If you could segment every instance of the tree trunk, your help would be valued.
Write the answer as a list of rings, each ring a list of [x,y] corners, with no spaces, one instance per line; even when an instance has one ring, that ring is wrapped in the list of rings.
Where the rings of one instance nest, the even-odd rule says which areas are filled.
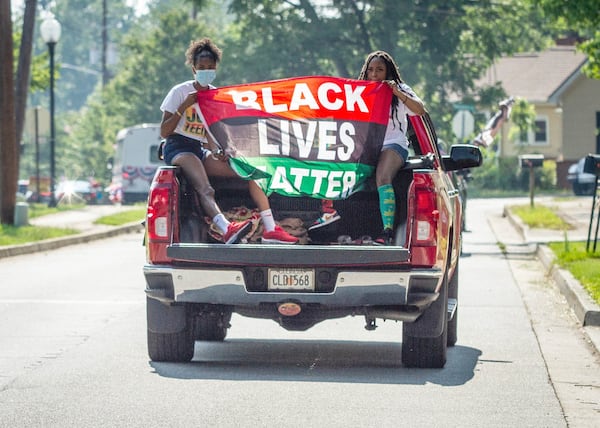
[[[23,135],[26,107],[27,109],[27,97],[29,89],[34,29],[36,12],[37,0],[25,0],[25,6],[24,17],[20,48],[19,53],[19,59],[16,77],[15,100],[16,132],[16,140],[17,148],[19,148]],[[19,157],[20,151],[17,149],[17,166],[19,163]]]
[[[16,198],[18,174],[18,152],[16,142],[16,126],[15,119],[13,63],[12,28],[10,0],[0,0],[0,47],[0,117],[2,117],[2,126],[0,126],[0,220],[1,224],[14,224],[14,210],[16,203]]]

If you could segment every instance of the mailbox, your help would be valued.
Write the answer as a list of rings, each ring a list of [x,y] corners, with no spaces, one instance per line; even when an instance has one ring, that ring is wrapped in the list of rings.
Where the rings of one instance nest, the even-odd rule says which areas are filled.
[[[600,154],[588,154],[585,159],[584,163],[583,172],[586,173],[592,174],[597,176],[600,175]]]
[[[525,155],[519,155],[519,163],[521,168],[532,167],[534,168],[543,166],[544,155],[540,154],[529,154]]]

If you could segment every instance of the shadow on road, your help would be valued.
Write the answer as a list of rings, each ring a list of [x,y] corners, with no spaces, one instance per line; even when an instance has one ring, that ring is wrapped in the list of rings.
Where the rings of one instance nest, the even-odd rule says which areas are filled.
[[[189,363],[167,363],[149,362],[159,376],[181,379],[213,379],[235,381],[288,381],[360,383],[379,384],[410,384],[419,385],[430,383],[446,386],[455,386],[464,384],[473,378],[481,351],[470,347],[456,346],[448,349],[447,362],[444,369],[410,369],[402,366],[400,361],[401,347],[400,343],[378,342],[302,340],[295,341],[281,340],[256,340],[237,339],[219,343],[196,342],[196,349],[193,361]]]

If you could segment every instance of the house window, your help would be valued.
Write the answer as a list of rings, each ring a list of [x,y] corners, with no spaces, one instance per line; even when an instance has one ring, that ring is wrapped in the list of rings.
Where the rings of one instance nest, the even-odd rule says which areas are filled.
[[[546,118],[537,118],[535,121],[535,125],[533,135],[533,144],[548,144],[548,140],[547,135],[548,135],[547,126],[547,122]]]
[[[519,140],[515,143],[518,145],[546,145],[549,143],[548,138],[548,123],[547,118],[543,117],[538,117],[535,121],[533,130],[528,130],[525,132],[519,132]]]

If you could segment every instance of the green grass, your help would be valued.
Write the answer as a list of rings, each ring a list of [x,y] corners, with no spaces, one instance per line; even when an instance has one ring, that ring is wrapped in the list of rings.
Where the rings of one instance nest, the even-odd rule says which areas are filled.
[[[0,246],[17,245],[60,237],[71,235],[78,233],[78,231],[74,229],[32,226],[25,226],[17,227],[9,225],[4,225],[0,224]]]
[[[145,204],[144,206],[136,207],[135,208],[99,218],[93,223],[113,226],[117,226],[126,224],[138,221],[141,223],[145,218],[146,213],[146,209]]]
[[[542,205],[538,204],[533,207],[529,205],[523,205],[511,206],[510,210],[516,215],[528,226],[532,228],[540,228],[556,230],[567,230],[572,229],[572,225],[566,222],[555,213],[555,209]]]
[[[4,225],[0,224],[0,246],[18,245],[50,239],[71,235],[79,233],[77,229],[65,228],[43,227],[30,225],[17,227],[10,225]],[[99,218],[95,223],[113,226],[118,226],[144,220],[146,211],[145,205],[135,205],[130,209]],[[45,204],[40,204],[34,203],[29,205],[28,214],[29,218],[39,217],[65,211],[84,207],[84,205],[59,205],[58,207],[50,208]]]
[[[555,242],[548,245],[553,251],[557,258],[557,264],[562,268],[569,271],[582,285],[588,292],[592,298],[596,303],[600,304],[600,251],[597,247],[595,252],[592,252],[593,248],[593,242],[590,243],[589,250],[591,251],[586,251],[586,242]]]

